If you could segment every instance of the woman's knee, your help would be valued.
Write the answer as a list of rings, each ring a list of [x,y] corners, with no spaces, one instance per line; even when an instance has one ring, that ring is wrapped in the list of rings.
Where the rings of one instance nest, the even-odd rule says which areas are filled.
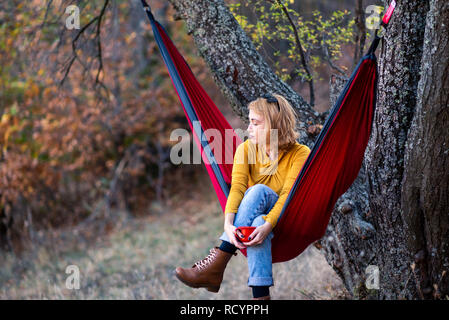
[[[254,219],[251,226],[257,227],[263,225],[265,222],[264,218],[263,220],[263,215],[260,215]]]
[[[248,188],[248,189],[245,195],[251,196],[255,196],[262,195],[266,193],[275,193],[271,188],[266,185],[262,184],[256,184]]]
[[[268,190],[272,190],[271,188],[264,184],[259,184],[261,183],[257,184],[256,184],[251,187],[252,191],[255,192],[259,192]]]

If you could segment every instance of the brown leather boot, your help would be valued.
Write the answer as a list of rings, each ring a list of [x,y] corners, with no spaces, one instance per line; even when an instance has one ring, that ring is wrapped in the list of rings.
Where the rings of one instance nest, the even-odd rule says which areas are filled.
[[[189,286],[195,288],[205,288],[211,292],[218,292],[221,284],[226,266],[233,254],[224,252],[217,247],[210,249],[210,254],[202,260],[197,262],[189,269],[177,267],[175,271],[176,276],[180,281]]]

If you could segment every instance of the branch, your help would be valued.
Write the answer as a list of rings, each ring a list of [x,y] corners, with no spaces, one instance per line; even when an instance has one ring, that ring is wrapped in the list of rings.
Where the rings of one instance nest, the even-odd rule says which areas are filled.
[[[362,56],[363,56],[364,46],[365,48],[366,34],[365,17],[363,9],[363,0],[356,0],[356,8],[355,12],[356,16],[355,20],[357,28],[357,31],[355,40],[354,63],[354,68]]]
[[[348,76],[344,70],[334,64],[329,54],[327,46],[325,45],[325,41],[323,41],[323,45],[322,48],[324,56],[324,59],[327,61],[331,68],[338,72],[346,78],[348,78]]]
[[[297,131],[301,134],[297,140],[312,146],[314,141],[307,131],[307,124],[318,122],[320,113],[314,109],[273,71],[257,50],[251,40],[241,27],[226,5],[225,0],[169,0],[180,15],[186,22],[187,32],[192,35],[199,53],[205,61],[213,74],[217,84],[224,95],[229,101],[234,112],[246,123],[248,110],[246,105],[265,92],[274,92],[282,95],[290,102],[296,113],[298,121]]]
[[[99,65],[96,77],[95,84],[100,84],[103,88],[107,89],[103,83],[99,79],[100,74],[103,69],[103,65],[101,45],[100,30],[101,32],[101,22],[104,15],[107,7],[109,3],[109,0],[105,0],[104,4],[101,11],[99,15],[90,20],[86,25],[81,28],[75,37],[72,41],[72,48],[73,56],[71,57],[63,77],[60,82],[60,85],[63,85],[70,71],[73,64],[76,60],[80,62],[86,72],[88,68],[79,57],[76,51],[77,49],[77,43],[81,35],[92,25],[97,21],[96,32],[96,39],[98,52],[97,57],[99,61]]]
[[[49,0],[47,4],[45,13],[43,21],[40,27],[42,29],[44,26],[46,22],[48,16],[49,10],[52,4],[53,0]]]
[[[76,44],[79,38],[85,31],[91,25],[97,20],[98,20],[98,16],[96,16],[90,21],[82,28],[80,30],[72,41],[72,48],[73,56],[70,60],[69,64],[65,72],[64,76],[60,82],[60,86],[61,85],[65,82],[65,80],[68,75],[75,60],[77,60],[86,68],[81,60],[78,56],[76,52],[77,48]]]
[[[267,0],[273,3],[277,2],[281,6],[282,10],[286,16],[293,29],[296,45],[297,50],[299,53],[301,59],[301,63],[307,75],[307,82],[309,83],[310,97],[310,106],[314,106],[315,97],[314,94],[314,89],[313,78],[308,64],[306,60],[305,53],[300,40],[299,36],[298,31],[288,11],[284,4],[279,0]]]
[[[101,26],[101,22],[105,12],[107,6],[110,0],[106,0],[102,9],[99,16],[97,27],[97,33],[96,31],[97,40],[98,54],[97,56],[99,60],[99,67],[97,72],[96,81],[97,84],[100,83],[99,79],[100,73],[103,69],[102,51],[101,46],[101,40],[100,36]]]

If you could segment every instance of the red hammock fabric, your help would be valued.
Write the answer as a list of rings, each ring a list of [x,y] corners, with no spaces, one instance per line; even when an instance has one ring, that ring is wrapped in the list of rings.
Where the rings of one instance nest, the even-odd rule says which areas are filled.
[[[273,262],[287,261],[295,257],[306,249],[308,245],[321,238],[324,234],[337,199],[353,184],[361,167],[365,151],[371,131],[375,105],[377,70],[376,61],[371,58],[365,58],[361,63],[353,80],[342,100],[339,110],[332,122],[316,152],[312,151],[302,169],[300,175],[301,179],[296,181],[298,188],[285,208],[282,216],[274,230],[275,236],[272,241]]]
[[[308,245],[321,238],[324,234],[336,201],[351,185],[358,175],[371,131],[375,105],[377,78],[377,64],[374,52],[380,39],[376,38],[367,55],[362,58],[330,113],[314,145],[308,158],[303,166],[284,206],[283,211],[275,229],[272,241],[272,263],[286,261],[294,258],[306,249]],[[223,210],[224,210],[231,180],[232,162],[219,164],[219,170],[208,164],[204,151],[204,146],[201,142],[192,122],[193,118],[200,120],[202,129],[217,129],[224,138],[232,128],[196,79],[187,63],[178,51],[162,27],[147,8],[147,13],[153,28],[154,34],[189,123]],[[233,157],[236,147],[242,142],[234,131],[232,139],[222,139],[223,156]]]
[[[156,25],[159,32],[179,75],[185,88],[189,98],[196,112],[202,128],[205,132],[205,138],[202,140],[212,141],[209,129],[218,130],[218,133],[211,132],[216,137],[223,137],[220,146],[220,150],[213,150],[215,156],[219,151],[222,155],[221,159],[216,159],[225,182],[229,185],[231,184],[233,160],[234,154],[237,147],[242,141],[200,84],[196,79],[186,61],[176,48],[171,40],[167,35],[161,25],[156,20]],[[200,147],[202,157],[223,211],[225,209],[228,193],[222,190],[218,181],[218,178],[214,173],[208,160],[204,154],[204,149]],[[192,131],[197,146],[201,146],[199,138],[193,129],[192,121],[189,117],[184,103],[179,94],[178,90],[176,90],[183,106],[183,109]],[[173,83],[173,75],[170,73],[172,80]]]

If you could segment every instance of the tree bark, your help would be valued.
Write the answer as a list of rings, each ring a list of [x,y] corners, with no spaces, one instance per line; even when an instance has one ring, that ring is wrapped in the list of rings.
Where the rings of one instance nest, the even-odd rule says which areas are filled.
[[[309,143],[314,143],[307,133],[307,124],[314,124],[322,122],[317,112],[300,96],[274,73],[255,48],[253,44],[227,7],[223,0],[169,0],[177,12],[176,19],[182,18],[186,23],[188,34],[191,34],[199,53],[204,59],[213,73],[215,82],[231,104],[234,111],[246,124],[248,115],[247,104],[267,92],[281,94],[290,102],[297,112],[299,123],[298,128],[301,135],[300,139]]]
[[[373,129],[366,151],[366,159],[369,186],[370,206],[377,235],[376,250],[376,264],[379,268],[380,274],[380,284],[379,299],[412,299],[420,296],[416,286],[412,268],[413,258],[406,244],[406,234],[404,228],[405,215],[401,205],[401,192],[404,173],[404,163],[405,145],[412,118],[415,112],[417,99],[417,92],[421,62],[426,16],[428,9],[428,1],[409,1],[399,2],[385,36],[379,61],[379,81],[376,110],[374,118]]]
[[[402,183],[402,197],[401,201],[406,233],[407,249],[414,258],[414,269],[418,290],[423,297],[430,298],[446,298],[449,291],[449,279],[448,275],[449,261],[449,138],[448,130],[449,116],[449,3],[445,0],[430,1],[430,8],[427,17],[423,55],[421,66],[421,78],[418,85],[418,99],[414,116],[409,131],[407,141],[405,146],[404,175]]]

